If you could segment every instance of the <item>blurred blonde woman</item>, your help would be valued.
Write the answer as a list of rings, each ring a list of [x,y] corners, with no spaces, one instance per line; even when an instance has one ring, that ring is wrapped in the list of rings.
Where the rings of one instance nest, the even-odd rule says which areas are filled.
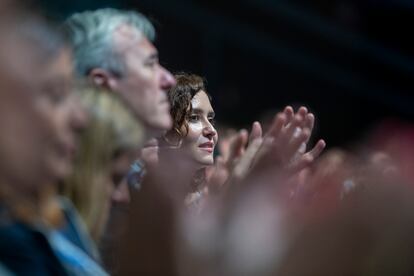
[[[105,91],[90,89],[84,89],[80,94],[82,103],[89,112],[90,118],[88,128],[81,134],[79,151],[76,158],[73,173],[66,181],[64,187],[64,194],[73,202],[80,214],[90,235],[95,242],[99,241],[108,218],[112,197],[119,192],[119,184],[128,171],[130,165],[136,157],[135,153],[144,140],[144,133],[142,125],[129,111],[121,100],[113,93]]]

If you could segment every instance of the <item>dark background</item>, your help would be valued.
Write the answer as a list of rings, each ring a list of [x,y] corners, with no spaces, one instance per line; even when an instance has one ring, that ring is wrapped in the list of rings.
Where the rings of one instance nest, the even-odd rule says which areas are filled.
[[[317,136],[325,138],[329,146],[346,146],[358,140],[384,119],[393,119],[410,122],[414,119],[413,96],[414,59],[413,54],[414,1],[405,0],[355,0],[351,1],[327,0],[293,0],[289,1],[275,0],[243,0],[237,1],[199,0],[195,1],[173,0],[99,0],[53,1],[39,0],[34,3],[53,16],[62,19],[76,11],[106,7],[136,9],[150,17],[157,29],[158,37],[156,43],[160,53],[161,63],[173,72],[188,71],[205,76],[208,82],[208,90],[213,96],[218,122],[238,127],[246,126],[255,120],[280,109],[288,104],[308,106],[317,116]]]

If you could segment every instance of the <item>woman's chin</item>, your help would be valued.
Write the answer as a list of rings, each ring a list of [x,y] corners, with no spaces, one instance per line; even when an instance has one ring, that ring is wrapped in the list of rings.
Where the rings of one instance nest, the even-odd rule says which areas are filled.
[[[199,158],[197,161],[197,162],[200,167],[201,168],[210,166],[214,165],[214,160],[212,156],[210,157],[211,156],[206,156],[202,158]]]

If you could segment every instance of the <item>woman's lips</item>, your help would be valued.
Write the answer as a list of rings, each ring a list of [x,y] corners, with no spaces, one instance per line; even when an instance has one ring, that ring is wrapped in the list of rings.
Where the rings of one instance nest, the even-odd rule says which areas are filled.
[[[208,142],[204,143],[200,145],[199,144],[199,148],[208,152],[211,153],[214,151],[214,143],[212,142]]]

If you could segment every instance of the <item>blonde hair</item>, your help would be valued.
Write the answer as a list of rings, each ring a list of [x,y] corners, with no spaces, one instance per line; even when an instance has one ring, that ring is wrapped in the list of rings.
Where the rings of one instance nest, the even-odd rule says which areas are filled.
[[[103,214],[109,208],[108,203],[109,203],[110,191],[107,186],[111,176],[111,165],[116,153],[137,148],[144,142],[144,128],[140,123],[125,106],[121,99],[111,92],[91,89],[83,89],[80,94],[82,102],[89,112],[90,117],[88,127],[81,135],[79,151],[74,166],[73,173],[66,181],[64,187],[64,194],[74,203],[85,223],[92,237],[96,240],[99,238],[105,221]]]

